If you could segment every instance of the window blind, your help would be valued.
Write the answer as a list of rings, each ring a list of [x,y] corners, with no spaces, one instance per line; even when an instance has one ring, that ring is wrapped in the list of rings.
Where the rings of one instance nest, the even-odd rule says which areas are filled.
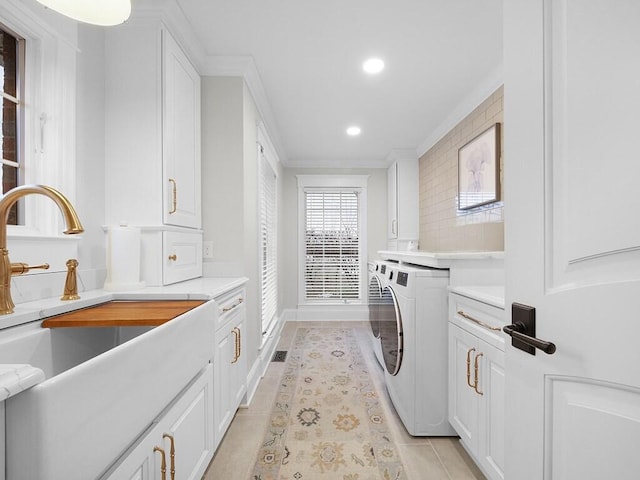
[[[360,275],[359,194],[358,190],[350,189],[330,188],[332,189],[305,189],[305,268],[304,272],[305,290],[305,298],[310,301],[341,301],[358,300],[360,296]]]
[[[260,219],[261,293],[261,318],[263,334],[267,332],[275,318],[277,310],[277,230],[276,187],[277,177],[270,163],[265,156],[263,147],[259,144],[260,200],[260,209],[259,213]]]

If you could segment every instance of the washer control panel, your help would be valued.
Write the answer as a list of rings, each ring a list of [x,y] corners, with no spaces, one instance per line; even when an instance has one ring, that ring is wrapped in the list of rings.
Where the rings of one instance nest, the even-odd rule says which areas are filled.
[[[406,287],[407,286],[408,276],[408,272],[399,271],[398,270],[396,283],[402,286]]]

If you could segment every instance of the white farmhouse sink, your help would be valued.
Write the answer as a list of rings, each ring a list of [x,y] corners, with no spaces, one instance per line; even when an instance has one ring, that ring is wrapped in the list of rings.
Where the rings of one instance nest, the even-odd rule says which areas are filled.
[[[158,327],[65,328],[51,329],[40,328],[38,323],[15,328],[11,335],[3,336],[0,342],[0,363],[28,363],[45,371],[46,380],[6,401],[7,456],[6,460],[7,480],[30,479],[46,479],[85,480],[98,478],[150,424],[168,404],[211,359],[214,347],[214,324],[217,313],[215,302],[210,301]]]

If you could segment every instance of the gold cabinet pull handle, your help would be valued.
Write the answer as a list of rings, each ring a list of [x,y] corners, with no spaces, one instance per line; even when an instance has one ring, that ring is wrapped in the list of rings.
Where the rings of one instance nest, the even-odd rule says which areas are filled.
[[[168,259],[171,261],[177,261],[177,256],[176,254],[172,254],[168,256]]]
[[[483,353],[479,353],[475,358],[474,365],[474,372],[475,380],[474,385],[473,387],[477,394],[482,395],[483,395],[483,392],[478,389],[478,380],[479,360],[483,355]]]
[[[502,331],[501,327],[494,327],[480,320],[479,320],[468,314],[462,310],[458,310],[457,313],[459,315],[466,319],[467,319],[479,325],[484,328],[494,331]]]
[[[174,214],[177,210],[177,185],[175,179],[169,177],[169,181],[172,185],[172,208],[169,212],[169,214]]]
[[[231,362],[232,364],[237,362],[239,357],[238,350],[238,345],[239,331],[236,326],[232,330],[233,335],[234,333],[234,342],[235,340],[234,349],[234,357],[232,361]]]
[[[475,351],[475,348],[470,348],[467,353],[466,364],[466,371],[467,385],[471,388],[475,388],[473,384],[472,385],[470,380],[471,374],[471,353]]]
[[[242,344],[241,337],[241,332],[240,328],[236,327],[237,331],[238,341],[237,352],[237,354],[238,360],[241,356],[241,342]]]
[[[162,480],[166,480],[166,458],[164,449],[161,448],[157,446],[154,446],[153,451],[155,452],[159,452],[161,455],[161,478]]]
[[[244,298],[240,297],[237,302],[229,306],[223,307],[222,309],[222,313],[226,313],[226,312],[230,311],[239,306],[243,303],[243,299]]]
[[[167,433],[163,433],[163,438],[168,438],[170,441],[170,472],[171,480],[175,480],[175,441],[173,436]]]

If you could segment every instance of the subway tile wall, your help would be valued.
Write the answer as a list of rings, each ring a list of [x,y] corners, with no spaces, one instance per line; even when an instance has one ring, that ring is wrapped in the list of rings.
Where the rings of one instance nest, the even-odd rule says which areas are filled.
[[[457,211],[458,165],[458,149],[495,123],[501,123],[501,133],[504,137],[503,112],[503,87],[500,87],[419,159],[419,173],[420,225],[419,246],[420,250],[436,252],[453,251],[504,251],[504,233],[503,204],[500,202],[470,211],[461,212]],[[503,151],[500,151],[500,182],[502,191],[503,169]],[[501,190],[500,199],[504,198]],[[500,141],[501,150],[504,144]]]

